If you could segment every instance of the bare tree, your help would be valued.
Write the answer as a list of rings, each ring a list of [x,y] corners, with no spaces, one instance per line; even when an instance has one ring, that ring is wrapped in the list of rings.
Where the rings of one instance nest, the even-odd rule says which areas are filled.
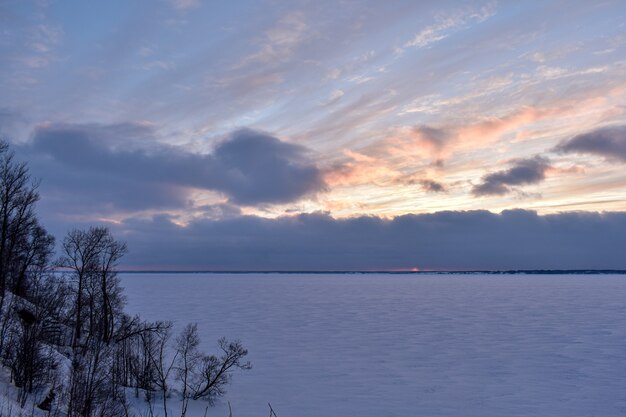
[[[19,326],[14,327],[8,346],[10,353],[7,362],[11,370],[12,379],[18,389],[18,400],[21,406],[24,406],[29,394],[50,380],[56,363],[51,356],[45,354],[41,336],[42,328],[42,320],[38,313],[26,308],[21,308],[17,311]]]
[[[80,343],[84,325],[83,308],[85,293],[88,279],[98,268],[97,263],[99,259],[100,244],[102,240],[108,232],[105,228],[93,227],[86,231],[75,229],[69,232],[63,241],[62,246],[63,253],[61,257],[57,262],[58,266],[69,269],[71,272],[76,285],[76,294],[74,306],[74,327],[73,346],[76,347]]]
[[[92,227],[87,230],[72,230],[65,238],[62,245],[63,253],[57,264],[69,270],[75,293],[71,312],[73,328],[72,346],[73,352],[70,384],[68,390],[68,412],[70,416],[88,417],[95,415],[102,417],[124,412],[124,396],[120,391],[119,378],[117,374],[119,348],[116,344],[116,320],[123,317],[123,298],[115,269],[119,260],[126,253],[126,245],[114,239],[107,228],[99,227]],[[112,402],[112,398],[118,399]]]
[[[100,288],[102,319],[100,323],[100,327],[99,332],[103,340],[107,343],[111,341],[114,332],[116,315],[122,312],[122,307],[123,301],[118,277],[115,269],[118,265],[119,260],[127,253],[127,247],[125,243],[117,241],[108,233],[102,240],[98,266],[98,275]]]
[[[153,372],[154,380],[155,385],[160,389],[162,396],[162,401],[164,412],[164,416],[168,417],[167,399],[169,392],[169,379],[177,359],[178,351],[171,360],[167,360],[168,347],[168,343],[171,333],[171,325],[162,331],[146,333],[142,334],[142,340],[144,341],[145,351],[149,358],[151,365],[151,372]]]
[[[153,365],[152,357],[159,356],[156,352],[159,340],[169,334],[171,323],[162,321],[152,322],[142,321],[139,316],[131,317],[123,314],[113,339],[117,349],[115,365],[116,382],[123,386],[135,388],[135,394],[138,398],[140,389],[150,393],[156,389],[155,381],[157,372]]]
[[[40,197],[37,191],[37,183],[32,180],[26,163],[15,161],[14,152],[10,151],[6,142],[0,142],[0,298],[4,299],[7,285],[8,267],[11,263],[15,254],[16,245],[23,236],[28,235],[32,227],[36,226],[36,220],[33,207]]]
[[[181,393],[182,397],[181,410],[181,417],[185,417],[187,411],[189,400],[193,397],[195,385],[192,381],[193,377],[197,372],[198,368],[204,356],[199,352],[198,348],[200,341],[197,330],[197,324],[188,324],[183,330],[176,340],[177,364],[177,377],[181,384]]]
[[[23,407],[29,394],[39,387],[54,385],[57,378],[56,368],[57,362],[52,352],[50,344],[56,342],[50,338],[49,317],[61,308],[63,303],[63,291],[61,287],[57,286],[55,281],[44,276],[38,276],[30,281],[29,294],[30,301],[17,297],[13,297],[12,310],[14,317],[7,336],[7,352],[4,359],[5,364],[9,366],[13,380],[18,390],[18,400]]]
[[[48,271],[50,267],[50,261],[54,251],[54,246],[55,238],[35,221],[32,227],[27,235],[21,236],[17,244],[17,250],[12,263],[9,267],[11,271],[12,281],[11,289],[13,293],[19,296],[28,296],[29,284],[28,279],[34,275],[38,276]]]
[[[123,402],[125,398],[119,385],[115,384],[113,374],[114,347],[98,339],[89,339],[87,348],[75,351],[73,356],[67,396],[68,410],[68,417],[89,417],[93,416],[106,417],[115,417],[123,414]]]
[[[216,399],[226,393],[226,387],[232,379],[232,372],[236,369],[248,370],[252,368],[250,362],[243,360],[248,353],[238,341],[229,342],[226,338],[222,338],[217,342],[223,354],[219,356],[201,353],[198,349],[200,342],[196,324],[188,324],[176,340],[177,366],[177,378],[181,384],[182,400],[182,417],[185,416],[189,399],[197,400],[202,399],[207,399],[211,405]]]
[[[34,209],[35,204],[39,198],[37,191],[37,183],[31,179],[27,164],[16,161],[15,156],[6,142],[0,140],[0,313],[4,316],[0,319],[2,324],[1,335],[5,334],[8,321],[6,314],[10,314],[10,309],[4,308],[7,288],[13,271],[11,266],[15,264],[15,260],[20,257],[20,244],[26,240],[37,225]],[[0,342],[0,352],[3,352],[5,339],[3,336]]]
[[[232,373],[235,369],[248,370],[252,368],[250,362],[243,360],[248,353],[247,349],[244,349],[240,341],[229,341],[222,337],[218,342],[218,344],[223,353],[219,357],[214,355],[206,355],[203,357],[199,375],[194,390],[194,394],[192,398],[196,400],[203,398],[208,400],[212,405],[216,398],[220,397],[226,393],[226,387],[231,381],[232,377]]]
[[[103,227],[92,227],[87,230],[71,230],[62,243],[63,254],[56,264],[61,267],[69,269],[71,273],[76,286],[76,294],[74,306],[74,340],[73,345],[77,346],[81,341],[83,331],[87,330],[88,337],[98,337],[108,344],[111,340],[114,332],[116,315],[120,315],[123,307],[123,300],[115,269],[120,259],[127,251],[126,244],[115,240],[111,235],[108,229]]]

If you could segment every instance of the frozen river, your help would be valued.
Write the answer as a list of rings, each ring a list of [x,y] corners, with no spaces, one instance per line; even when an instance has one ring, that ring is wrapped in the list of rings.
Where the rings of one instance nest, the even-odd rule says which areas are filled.
[[[241,340],[248,351],[254,369],[236,374],[223,402],[210,409],[208,416],[227,417],[226,399],[231,401],[234,417],[266,416],[269,401],[281,417],[511,417],[520,416],[609,417],[626,415],[626,276],[552,276],[336,274],[124,274],[121,279],[128,298],[128,311],[152,320],[172,320],[179,329],[188,322],[198,322],[204,350],[214,352],[219,336]]]

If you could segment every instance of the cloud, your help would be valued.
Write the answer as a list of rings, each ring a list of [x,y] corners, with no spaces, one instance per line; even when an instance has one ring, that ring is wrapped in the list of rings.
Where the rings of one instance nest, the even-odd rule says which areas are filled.
[[[326,182],[332,187],[339,186],[351,186],[376,183],[384,183],[395,180],[402,174],[384,160],[379,158],[346,149],[343,152],[348,159],[342,163],[334,166],[326,170],[324,178]]]
[[[219,145],[213,154],[214,170],[222,179],[211,179],[207,187],[226,193],[234,203],[248,204],[269,203],[287,203],[298,199],[306,195],[324,190],[325,186],[320,170],[307,158],[307,151],[304,147],[283,142],[272,136],[256,131],[245,129],[234,133],[229,140]]]
[[[431,127],[424,125],[414,126],[413,131],[417,136],[418,139],[428,144],[438,150],[442,149],[448,142],[454,138],[453,134],[449,131],[445,129]]]
[[[386,152],[397,157],[413,158],[417,156],[424,157],[433,157],[437,159],[444,159],[459,153],[484,148],[502,139],[506,135],[515,134],[515,138],[522,137],[524,128],[552,116],[557,116],[563,113],[563,109],[555,108],[543,108],[527,106],[523,106],[500,117],[486,117],[479,121],[462,125],[449,124],[438,127],[426,125],[407,126],[395,129],[394,133],[383,140],[386,146]]]
[[[626,213],[573,212],[541,216],[534,211],[512,210],[496,214],[483,210],[463,212],[448,211],[429,214],[407,215],[386,219],[371,216],[337,219],[323,213],[305,214],[270,219],[252,216],[241,216],[218,220],[196,220],[184,227],[177,226],[167,215],[148,219],[128,219],[114,227],[115,234],[128,242],[130,251],[124,266],[139,268],[226,270],[375,270],[420,268],[456,270],[465,269],[574,269],[601,268],[626,269],[626,258],[622,255],[626,243]]]
[[[599,155],[614,160],[622,162],[626,162],[626,126],[619,126],[609,127],[598,129],[582,134],[576,136],[564,142],[557,146],[556,150],[565,153],[578,153]]]
[[[448,14],[437,16],[435,24],[426,27],[419,32],[409,41],[403,47],[415,47],[422,48],[446,38],[451,34],[471,23],[480,23],[486,20],[495,14],[495,12],[493,4],[489,4],[477,11],[469,10],[459,10]]]
[[[491,117],[474,124],[458,129],[458,138],[470,146],[477,145],[481,146],[495,141],[505,134],[542,120],[548,117],[558,116],[563,113],[563,109],[555,108],[540,108],[528,106],[524,106],[502,117]]]
[[[419,125],[415,126],[407,126],[396,129],[382,141],[382,151],[390,156],[414,161],[416,157],[421,158],[432,158],[439,159],[446,155],[447,148],[454,144],[457,139],[457,135],[455,130],[450,128],[442,128],[425,125]]]
[[[200,0],[170,0],[170,2],[174,8],[181,10],[186,10],[195,8],[200,6],[201,3]]]
[[[441,183],[433,180],[426,179],[419,182],[422,187],[424,191],[436,193],[445,192],[446,190],[445,186]]]
[[[545,172],[551,167],[548,159],[538,156],[533,158],[516,160],[511,168],[489,174],[483,177],[482,182],[472,188],[472,194],[476,196],[499,195],[504,195],[514,190],[511,186],[534,184],[541,182],[545,179]]]
[[[446,186],[442,183],[433,179],[423,178],[422,173],[413,173],[415,174],[403,175],[399,175],[395,180],[396,183],[402,185],[419,185],[423,191],[430,193],[442,193],[447,191]]]
[[[305,21],[304,14],[300,12],[291,12],[279,20],[273,27],[266,31],[259,41],[259,47],[257,51],[245,57],[239,65],[240,67],[252,64],[258,64],[271,65],[288,61],[293,55],[301,44],[306,38],[308,26]]]
[[[9,140],[19,136],[19,132],[26,130],[28,125],[28,121],[22,113],[14,109],[0,107],[0,140]]]
[[[216,146],[212,154],[196,154],[180,147],[159,144],[150,126],[129,123],[114,125],[80,125],[60,124],[40,126],[35,132],[33,140],[19,149],[29,160],[34,175],[44,179],[42,187],[50,201],[58,200],[61,211],[65,200],[66,210],[106,212],[124,210],[183,208],[190,205],[191,191],[198,190],[218,192],[224,195],[231,204],[253,205],[291,202],[323,190],[325,185],[315,164],[309,160],[306,148],[281,141],[268,134],[252,130],[238,130]]]
[[[343,90],[337,89],[331,92],[328,98],[327,104],[333,104],[340,100],[345,94]]]
[[[39,24],[32,28],[29,35],[30,40],[29,47],[30,53],[18,59],[22,63],[27,67],[34,68],[46,68],[55,58],[55,51],[57,47],[61,42],[63,38],[63,30],[59,27],[43,24]]]

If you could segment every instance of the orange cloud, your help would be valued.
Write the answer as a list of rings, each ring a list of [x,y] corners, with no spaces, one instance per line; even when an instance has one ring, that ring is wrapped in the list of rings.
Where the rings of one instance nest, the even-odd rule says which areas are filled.
[[[520,109],[505,116],[489,118],[480,122],[457,130],[457,140],[463,144],[477,145],[475,144],[483,145],[495,142],[505,134],[515,131],[526,126],[537,122],[543,119],[564,113],[564,110],[560,108],[537,108],[529,106],[525,106]]]
[[[384,141],[383,149],[386,154],[393,158],[398,158],[439,159],[445,154],[445,149],[452,139],[454,141],[455,133],[442,129],[423,126],[416,127],[405,127],[397,129],[393,135],[387,137]]]
[[[342,164],[334,167],[326,171],[324,178],[325,183],[332,187],[337,186],[349,186],[376,183],[391,181],[401,175],[398,171],[394,169],[384,160],[357,152],[348,150],[344,150],[344,154],[350,159]]]
[[[526,126],[563,112],[561,108],[538,108],[525,106],[505,116],[487,118],[479,122],[465,126],[436,127],[424,126],[401,127],[395,130],[393,134],[384,139],[383,149],[386,154],[393,158],[421,158],[437,160],[448,157],[454,152],[460,149],[475,149],[493,143],[509,132],[516,132],[516,137],[524,132],[517,131]]]
[[[613,88],[600,95],[597,91],[586,97],[562,99],[543,106],[521,106],[501,115],[481,118],[468,123],[459,122],[446,124],[405,126],[393,128],[381,140],[357,151],[343,150],[346,161],[324,172],[324,179],[330,187],[370,186],[383,187],[419,187],[428,192],[428,178],[446,189],[463,179],[477,179],[484,174],[482,164],[474,151],[483,150],[490,152],[506,151],[509,145],[517,142],[538,139],[536,143],[523,148],[534,153],[549,149],[558,140],[581,130],[622,116],[626,113],[621,105],[626,88]],[[558,176],[579,175],[584,172],[584,167],[559,163],[545,172]],[[436,163],[445,160],[446,164]]]

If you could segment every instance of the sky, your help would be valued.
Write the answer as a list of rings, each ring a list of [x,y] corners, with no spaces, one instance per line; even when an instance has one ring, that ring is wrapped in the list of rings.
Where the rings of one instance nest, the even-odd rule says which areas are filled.
[[[0,133],[40,181],[38,212],[45,226],[60,239],[70,228],[104,224],[131,247],[124,266],[135,269],[295,270],[349,270],[601,268],[626,268],[626,4],[622,1],[248,1],[214,2],[196,0],[108,1],[0,0]]]

